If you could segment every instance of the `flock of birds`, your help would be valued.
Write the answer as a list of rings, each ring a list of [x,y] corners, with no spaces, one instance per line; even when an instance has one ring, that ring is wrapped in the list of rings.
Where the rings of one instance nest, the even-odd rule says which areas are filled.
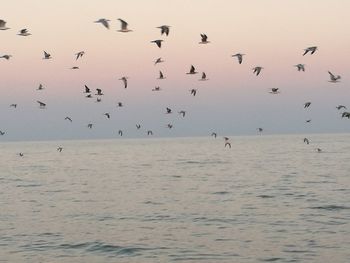
[[[127,33],[134,31],[128,28],[128,24],[125,20],[119,18],[120,26],[118,32]],[[339,111],[344,110],[341,114],[341,117],[350,119],[350,112],[346,111],[347,107],[343,105],[339,105],[335,108]],[[107,29],[110,29],[110,19],[101,18],[93,22],[98,23]],[[334,83],[340,82],[341,76],[328,71],[329,77],[329,82]],[[313,55],[318,50],[318,46],[312,46],[304,49],[303,56],[308,54]],[[160,29],[162,35],[168,36],[170,32],[170,26],[166,25],[156,27]],[[86,84],[83,91],[86,98],[94,98],[91,90]],[[238,63],[242,65],[245,54],[241,53],[237,53],[232,55],[233,58],[237,58]],[[97,88],[95,94],[97,103],[102,101],[101,97],[104,95],[102,89]],[[204,32],[199,35],[201,39],[199,44],[209,44],[208,37]],[[256,66],[252,68],[253,74],[259,76],[262,72],[264,68],[261,66]],[[28,29],[21,29],[17,35],[24,37],[32,36]],[[123,84],[124,88],[128,89],[128,77],[124,76],[119,79]],[[7,30],[11,29],[6,26],[6,21],[0,19],[0,30]],[[85,51],[80,51],[75,54],[75,60],[82,59],[85,54]],[[189,71],[185,74],[193,75],[199,73],[192,64]],[[164,40],[159,39],[151,41],[160,49]],[[305,64],[298,64],[293,66],[297,67],[297,71],[305,72]],[[230,139],[227,137],[223,137],[224,141],[224,147],[231,147]],[[280,94],[280,88],[271,88],[268,93],[275,94]],[[52,58],[51,54],[45,50],[42,58],[47,60]],[[200,81],[205,81],[209,80],[205,72],[202,71]],[[47,103],[37,100],[40,109],[45,109]],[[8,60],[13,56],[9,54],[5,54],[0,56],[3,59]],[[158,58],[154,61],[154,65],[165,62],[162,58]],[[193,88],[189,91],[192,96],[196,96],[198,90]],[[173,112],[172,108],[167,107],[165,113],[166,114],[172,114]],[[165,79],[165,75],[160,70],[158,79]],[[186,117],[186,111],[182,110],[177,112],[183,117]],[[305,109],[309,108],[312,102],[307,102],[303,105]],[[69,122],[73,122],[72,118],[67,115],[64,119]],[[305,144],[310,144],[310,140],[308,138],[304,138],[303,140]],[[157,86],[151,90],[154,91],[161,91],[161,87]],[[107,119],[110,119],[110,113],[107,112],[103,114]],[[93,129],[93,123],[88,123],[86,128]],[[44,85],[40,84],[37,89],[39,91],[44,89]],[[170,129],[173,129],[173,124],[169,123],[165,126]],[[124,106],[122,102],[118,102],[116,107],[122,107]],[[9,107],[17,108],[17,103],[12,103]],[[153,135],[153,130],[147,130],[147,135]],[[212,131],[211,136],[215,138],[217,137],[217,133]],[[256,131],[261,134],[264,129],[260,127]],[[63,147],[59,146],[56,151],[62,152]],[[119,130],[118,134],[123,137],[123,130]],[[136,128],[138,131],[141,127],[140,124],[136,124]],[[5,135],[5,131],[0,130],[0,134],[1,136]],[[321,148],[316,148],[316,152],[321,152]],[[70,69],[79,69],[79,67],[75,66]],[[24,156],[24,153],[19,153],[19,156]],[[311,122],[311,119],[307,119],[307,123]]]

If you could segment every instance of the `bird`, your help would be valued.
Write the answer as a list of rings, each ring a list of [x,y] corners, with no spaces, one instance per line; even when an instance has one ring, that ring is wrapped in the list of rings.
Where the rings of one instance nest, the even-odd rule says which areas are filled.
[[[102,89],[97,88],[96,90],[97,92],[95,95],[101,96],[105,94],[102,93]]]
[[[96,23],[101,23],[105,28],[109,29],[109,24],[110,20],[108,19],[102,18],[96,21],[93,22]]]
[[[257,75],[255,76],[258,76],[263,68],[264,67],[258,66],[257,66],[253,68],[253,73]]]
[[[162,71],[159,71],[159,78],[157,79],[165,79],[164,75],[163,75]]]
[[[342,118],[346,117],[346,118],[350,119],[350,112],[343,112],[342,114]]]
[[[195,96],[197,92],[197,90],[195,89],[191,89],[190,91],[191,95]]]
[[[86,85],[84,85],[85,89],[84,93],[91,93],[91,92],[90,88]]]
[[[303,140],[304,144],[305,142],[308,146],[309,142],[308,138],[304,138]]]
[[[92,98],[92,96],[93,95],[89,94],[84,97],[88,98]]]
[[[10,104],[9,108],[10,107],[17,108],[17,104]]]
[[[263,131],[263,128],[259,127],[258,129],[257,127],[257,131],[260,133],[264,132]]]
[[[39,88],[38,86],[37,90],[43,90],[44,88],[42,84],[39,84]]]
[[[128,80],[127,82],[128,77],[124,77],[126,76],[123,77],[118,80],[122,80],[124,85],[125,90],[126,89],[128,84]]]
[[[118,133],[120,136],[123,136],[123,131],[121,130],[119,130]]]
[[[212,137],[216,138],[217,137],[217,133],[216,132],[212,132],[211,135]]]
[[[76,56],[76,60],[79,60],[77,59],[82,58],[85,53],[84,51],[81,51],[75,54]]]
[[[69,69],[71,69],[75,70],[80,68],[78,66],[74,66]]]
[[[29,33],[27,29],[21,29],[17,35],[24,36],[28,36],[32,34],[30,33]]]
[[[147,133],[147,135],[153,135],[153,132],[150,130],[148,130]]]
[[[156,87],[151,90],[153,91],[160,91],[162,89],[158,86],[156,86]]]
[[[313,120],[310,119],[306,120],[306,123],[311,123],[311,121]]]
[[[63,148],[64,147],[58,147],[57,150],[58,152],[62,152]]]
[[[92,129],[93,125],[94,124],[90,123],[86,126],[90,129]]]
[[[122,32],[127,33],[125,32],[130,32],[133,30],[129,30],[128,27],[128,23],[122,19],[119,18],[118,20],[121,22],[121,29],[117,31],[119,32]]]
[[[163,58],[157,58],[154,63],[155,66],[156,64],[164,62],[165,61],[161,59]]]
[[[158,27],[157,28],[161,29],[161,35],[165,34],[167,37],[169,34],[170,26],[164,25]]]
[[[4,59],[8,60],[13,56],[11,55],[5,54],[7,55],[0,56],[0,58],[4,58]]]
[[[172,112],[172,110],[171,109],[167,107],[166,110],[166,114],[171,114]]]
[[[5,132],[0,130],[0,134],[1,136],[5,135]]]
[[[169,123],[168,125],[167,123],[167,128],[172,129],[173,127],[173,125]]]
[[[346,106],[342,105],[339,105],[335,108],[338,110],[343,109],[341,108],[346,109],[347,109]]]
[[[303,71],[304,73],[305,69],[305,64],[298,64],[293,66],[297,67],[298,72],[299,71]]]
[[[311,102],[307,102],[304,104],[304,108],[308,108],[311,104]]]
[[[192,64],[190,70],[190,71],[185,74],[196,74],[199,73],[195,71],[195,68]]]
[[[322,149],[318,148],[316,148],[316,151],[319,153],[323,152],[322,151]]]
[[[269,93],[273,94],[277,94],[280,93],[279,90],[279,88],[271,88],[271,91]]]
[[[123,107],[123,103],[122,102],[118,102],[117,105],[117,107]]]
[[[229,138],[228,137],[224,137],[225,143],[224,145],[225,149],[227,145],[230,149],[231,147],[231,143],[229,142]]]
[[[97,97],[96,100],[97,103],[102,101],[103,100],[99,97]]]
[[[203,33],[204,34],[200,34],[201,38],[201,42],[198,43],[200,44],[206,44],[211,42],[206,39],[208,39],[207,35]]]
[[[11,28],[6,27],[6,24],[7,22],[1,19],[0,22],[0,30],[7,30]]]
[[[140,124],[136,124],[137,131],[138,130],[142,127],[141,126]]]
[[[46,104],[40,101],[37,101],[38,104],[39,102],[39,108],[44,109],[45,109],[46,105]]]
[[[104,115],[108,118],[106,119],[110,119],[110,114],[108,113],[104,113]]]
[[[186,111],[182,110],[178,112],[181,116],[182,114],[182,117],[185,117],[186,113]]]
[[[72,119],[71,118],[67,116],[66,118],[65,116],[65,120],[67,120],[71,122],[72,122]]]
[[[165,40],[155,40],[151,41],[151,43],[155,43],[160,49],[162,44],[162,42]]]
[[[22,157],[25,155],[21,152],[17,154],[21,157]]]
[[[308,47],[304,49],[304,51],[303,56],[307,54],[309,52],[311,52],[311,54],[314,54],[317,49],[318,49],[317,46],[311,46],[313,47]]]
[[[329,71],[328,72],[330,76],[329,76],[331,80],[328,82],[335,83],[340,82],[338,80],[342,78],[340,77],[342,76],[338,75],[337,76],[333,74]]]
[[[240,64],[242,64],[243,58],[243,56],[246,54],[238,53],[231,56],[233,57],[237,57],[239,65]]]
[[[51,59],[52,58],[51,55],[52,54],[50,54],[45,51],[44,50],[44,55],[43,59]]]
[[[209,80],[206,78],[206,73],[204,72],[202,72],[202,76],[201,79],[198,80],[203,81]]]

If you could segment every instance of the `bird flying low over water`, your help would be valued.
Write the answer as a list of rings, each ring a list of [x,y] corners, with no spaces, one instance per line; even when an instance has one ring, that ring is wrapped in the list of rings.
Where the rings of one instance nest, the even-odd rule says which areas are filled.
[[[350,112],[343,112],[342,114],[342,118],[346,118],[350,119]]]
[[[106,119],[110,119],[110,114],[108,113],[104,113],[104,115],[108,118]]]
[[[128,85],[128,80],[127,82],[128,77],[124,77],[126,76],[123,77],[118,80],[122,80],[124,85],[125,90],[126,89]]]
[[[305,64],[298,64],[293,66],[297,67],[298,72],[299,71],[303,71],[304,73],[305,69]]]
[[[195,68],[192,64],[190,70],[190,71],[185,74],[196,74],[199,73],[195,71]]]
[[[161,59],[163,58],[157,58],[155,62],[154,63],[155,66],[156,64],[164,62],[165,61]]]
[[[170,26],[164,25],[158,27],[157,28],[161,29],[161,35],[165,34],[167,37],[169,34]]]
[[[96,90],[97,92],[95,95],[101,96],[105,94],[102,93],[102,89],[97,88]]]
[[[21,152],[17,154],[21,157],[22,157],[25,155]]]
[[[181,116],[182,114],[182,117],[185,117],[186,111],[182,110],[178,112]]]
[[[255,76],[258,76],[263,68],[264,67],[258,66],[257,66],[253,68],[253,73],[257,75]]]
[[[338,110],[343,109],[347,109],[346,106],[342,105],[339,105],[335,108]]]
[[[123,103],[122,102],[118,102],[117,105],[117,107],[123,107]]]
[[[201,42],[198,43],[200,44],[206,44],[211,42],[206,39],[208,39],[207,35],[203,33],[204,34],[200,34],[201,38]]]
[[[307,102],[304,104],[304,108],[308,108],[311,104],[311,102]]]
[[[74,66],[69,69],[71,69],[75,70],[80,68],[78,66]]]
[[[39,108],[44,109],[45,109],[46,105],[46,104],[40,101],[37,101],[38,104],[39,102]]]
[[[5,132],[0,130],[0,134],[1,136],[5,135]]]
[[[43,90],[44,88],[42,84],[39,84],[39,88],[38,86],[37,90]]]
[[[13,56],[11,55],[6,54],[2,56],[0,56],[0,58],[4,58],[4,59],[8,60]]]
[[[160,91],[162,89],[158,86],[156,86],[156,87],[151,90],[153,91]]]
[[[109,24],[110,20],[108,19],[102,18],[96,21],[93,22],[96,23],[101,23],[105,28],[109,29]]]
[[[233,57],[237,57],[239,65],[240,64],[242,64],[243,58],[243,57],[245,54],[238,53],[234,55],[231,56]]]
[[[307,54],[309,52],[311,52],[311,54],[314,54],[317,49],[317,46],[313,46],[311,47],[305,48],[304,51],[303,56]]]
[[[51,54],[47,53],[49,52],[44,51],[44,55],[43,59],[51,59],[51,57],[52,59]]]
[[[212,132],[211,135],[212,136],[215,138],[217,137],[217,133],[216,132]]]
[[[94,124],[90,123],[86,126],[90,129],[92,129],[93,125]]]
[[[71,122],[72,122],[72,119],[71,118],[67,116],[66,118],[65,116],[65,120],[67,120]]]
[[[0,22],[0,30],[7,30],[11,28],[6,27],[6,21],[5,21],[1,19]]]
[[[151,41],[151,43],[155,43],[160,49],[162,44],[162,42],[165,40],[155,40]]]
[[[122,32],[127,33],[125,32],[130,32],[133,30],[129,30],[128,27],[128,23],[122,19],[119,18],[118,20],[121,22],[121,29],[117,31],[119,32]]]
[[[57,150],[58,152],[62,152],[63,148],[64,147],[58,147]]]
[[[197,92],[197,89],[191,89],[190,91],[191,95],[195,96]]]
[[[226,149],[227,145],[230,149],[231,147],[231,143],[229,142],[229,138],[228,137],[224,137],[225,143],[225,145],[224,145]]]
[[[17,104],[10,104],[10,107],[17,108]]]
[[[142,127],[141,126],[140,124],[136,124],[137,131],[138,130]]]
[[[163,75],[162,71],[159,71],[159,78],[157,79],[165,79],[164,75]]]
[[[264,132],[263,131],[263,128],[259,127],[258,129],[257,127],[257,131],[260,133]]]
[[[84,85],[85,89],[84,93],[91,93],[90,88],[86,85]]]
[[[313,120],[309,119],[304,122],[308,123],[312,123],[310,122]]]
[[[305,144],[306,143],[308,146],[309,142],[308,138],[304,138],[303,140]]]
[[[82,58],[85,53],[84,51],[81,51],[75,54],[76,56],[76,60],[79,60],[77,59]]]
[[[204,72],[202,72],[202,76],[201,79],[198,80],[203,81],[209,80],[206,78],[206,73]]]
[[[17,35],[24,36],[28,36],[32,34],[30,33],[29,33],[27,29],[21,29]]]
[[[173,127],[173,125],[169,123],[168,125],[167,123],[167,128],[172,129]]]
[[[167,107],[166,110],[166,114],[171,114],[172,112],[172,110],[171,109]]]
[[[319,153],[323,152],[322,151],[322,149],[318,148],[316,148],[316,151]]]
[[[147,133],[147,135],[153,135],[153,132],[150,130],[148,130]]]
[[[119,130],[118,133],[120,136],[123,136],[123,131],[121,130]]]
[[[330,79],[332,79],[328,82],[335,83],[339,82],[339,79],[341,79],[341,76],[340,75],[336,75],[332,74],[329,70],[328,72],[330,76]]]
[[[268,92],[272,94],[276,94],[280,93],[279,90],[279,88],[271,88],[270,92]]]

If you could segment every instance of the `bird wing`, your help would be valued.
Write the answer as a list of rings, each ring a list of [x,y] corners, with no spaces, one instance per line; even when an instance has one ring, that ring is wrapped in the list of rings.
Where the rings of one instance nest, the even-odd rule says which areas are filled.
[[[0,27],[5,27],[6,23],[4,20],[0,20]]]
[[[191,66],[190,73],[194,73],[195,72],[195,68],[192,64]]]
[[[103,19],[99,21],[104,25],[102,26],[105,26],[108,30],[109,28],[109,24],[107,20],[105,19]]]
[[[119,18],[118,20],[121,22],[121,26],[122,30],[126,30],[127,29],[128,23],[125,21]]]

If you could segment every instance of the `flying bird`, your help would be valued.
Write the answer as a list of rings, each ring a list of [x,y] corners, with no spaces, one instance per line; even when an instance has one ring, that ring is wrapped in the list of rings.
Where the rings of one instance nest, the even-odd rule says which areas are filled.
[[[103,100],[99,97],[97,97],[96,100],[97,103],[102,101]]]
[[[322,149],[318,148],[316,148],[316,151],[319,153],[323,152],[322,151]]]
[[[162,89],[158,86],[156,86],[156,87],[151,90],[153,91],[160,91]]]
[[[225,143],[224,147],[226,148],[228,146],[230,149],[231,147],[231,143],[229,142],[229,138],[228,137],[224,137]]]
[[[72,122],[72,119],[71,118],[67,116],[66,118],[65,116],[65,120],[67,120],[71,122]]]
[[[242,64],[243,58],[243,57],[245,54],[238,53],[234,55],[231,56],[233,57],[237,57],[239,65],[240,64]]]
[[[80,68],[78,66],[74,66],[69,69],[71,69],[75,70]]]
[[[161,59],[163,58],[157,58],[155,62],[154,63],[155,66],[156,64],[164,62],[165,61]]]
[[[306,123],[311,123],[311,119],[308,119],[307,121],[306,119]]]
[[[167,128],[172,129],[173,127],[173,125],[171,124],[167,124]]]
[[[309,142],[308,138],[304,138],[303,140],[304,144],[305,142],[308,146]]]
[[[141,126],[140,124],[136,124],[137,131],[138,130],[142,127]]]
[[[181,116],[182,114],[182,117],[185,117],[186,111],[182,110],[178,112]]]
[[[38,86],[37,90],[43,90],[44,88],[42,84],[39,84],[39,88]]]
[[[171,114],[172,112],[172,110],[171,109],[167,107],[166,110],[166,114]]]
[[[262,133],[263,132],[263,128],[260,127],[256,129],[259,131],[257,132]]]
[[[311,102],[307,102],[304,104],[304,108],[308,108],[311,104]]]
[[[52,54],[50,54],[45,51],[44,50],[44,55],[43,59],[51,59],[52,58],[51,55]]]
[[[347,109],[346,106],[342,105],[339,105],[335,108],[338,110],[343,109]]]
[[[273,94],[277,94],[280,93],[279,90],[279,88],[271,88],[271,91],[269,93]]]
[[[328,72],[330,76],[330,80],[331,79],[329,82],[334,83],[340,82],[337,80],[341,79],[341,76],[340,75],[336,75],[332,74],[329,70]]]
[[[92,129],[93,125],[94,124],[90,123],[86,126],[90,129]]]
[[[108,118],[106,119],[110,119],[110,114],[108,113],[104,113],[104,115]]]
[[[123,77],[118,80],[122,80],[124,85],[125,90],[126,89],[128,84],[128,80],[127,82],[128,77]]]
[[[5,58],[3,59],[9,60],[12,56],[13,55],[9,55],[5,54],[7,55],[0,56],[0,58]]]
[[[208,39],[207,35],[203,33],[204,34],[200,34],[201,38],[201,42],[198,43],[200,44],[206,44],[211,42],[206,39]]]
[[[62,152],[63,148],[64,147],[58,147],[57,150],[58,152]]]
[[[30,33],[29,33],[27,29],[21,29],[17,35],[24,36],[28,36],[32,34]]]
[[[93,95],[89,94],[84,97],[88,98],[92,98],[92,96]]]
[[[1,136],[5,135],[5,132],[0,130],[0,134]]]
[[[10,107],[17,108],[17,104],[11,104]]]
[[[264,67],[258,66],[257,66],[253,68],[253,73],[257,75],[255,76],[258,76],[263,68]]]
[[[40,101],[37,101],[38,104],[39,102],[39,108],[44,109],[45,109],[46,105],[46,104]]]
[[[85,53],[84,51],[81,51],[75,54],[76,56],[76,60],[79,60],[77,59],[82,58]]]
[[[158,27],[157,28],[161,29],[161,35],[165,34],[167,37],[169,34],[170,26],[164,25]]]
[[[96,21],[93,22],[96,23],[101,23],[105,28],[109,29],[109,24],[110,20],[103,18],[100,19]]]
[[[101,96],[105,94],[102,93],[102,89],[97,88],[96,90],[97,92],[95,95]]]
[[[204,72],[202,72],[202,76],[201,79],[198,80],[203,81],[209,80],[206,78],[206,73]]]
[[[121,130],[119,130],[118,133],[120,136],[123,136],[123,131]]]
[[[307,54],[309,52],[311,52],[311,54],[314,54],[317,49],[317,46],[311,46],[313,47],[309,47],[305,49],[304,50],[303,56]]]
[[[84,93],[91,93],[90,89],[87,85],[83,85],[85,86],[85,90]]]
[[[0,30],[7,30],[11,28],[6,27],[6,21],[2,20],[0,20]]]
[[[298,64],[293,66],[297,67],[298,72],[299,71],[303,71],[304,73],[305,69],[305,64]]]
[[[147,133],[147,135],[153,135],[153,132],[150,130],[148,130]]]
[[[160,49],[162,44],[162,42],[165,40],[155,40],[151,41],[151,43],[155,43]]]
[[[118,20],[121,22],[121,29],[117,31],[119,32],[122,32],[127,33],[125,32],[130,32],[133,30],[129,30],[128,27],[128,23],[122,19],[119,18]]]
[[[217,137],[217,133],[213,132],[212,131],[211,136],[213,136],[215,139]]]
[[[162,71],[159,71],[159,78],[157,79],[165,79],[164,75],[163,75]]]
[[[190,71],[185,74],[196,74],[199,73],[195,71],[195,68],[192,64],[190,70]]]
[[[342,114],[342,118],[346,118],[350,119],[350,112],[343,112]]]
[[[191,89],[190,91],[191,95],[195,96],[197,92],[197,90],[195,89]]]
[[[123,107],[123,103],[122,102],[118,102],[117,105],[117,107]]]

